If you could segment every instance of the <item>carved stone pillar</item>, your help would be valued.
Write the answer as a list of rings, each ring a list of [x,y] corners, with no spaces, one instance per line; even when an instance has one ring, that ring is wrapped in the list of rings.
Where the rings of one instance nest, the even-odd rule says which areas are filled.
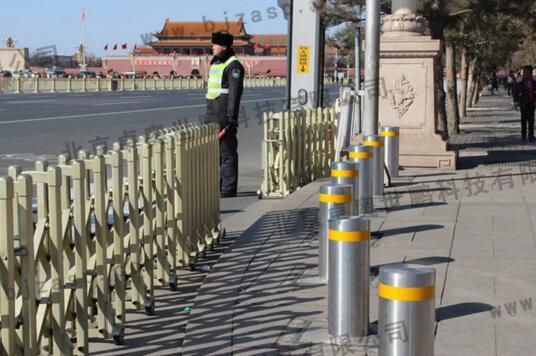
[[[436,106],[434,65],[440,50],[440,41],[434,40],[424,34],[426,26],[424,18],[416,13],[416,0],[393,0],[393,14],[384,17],[383,28],[380,50],[380,103],[379,120],[381,126],[400,126],[400,165],[406,167],[456,169],[457,152],[447,151],[446,143],[437,132],[436,121],[437,111]]]

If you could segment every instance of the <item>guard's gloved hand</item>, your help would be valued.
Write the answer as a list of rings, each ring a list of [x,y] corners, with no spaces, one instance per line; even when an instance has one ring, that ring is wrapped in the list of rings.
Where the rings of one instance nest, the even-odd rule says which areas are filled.
[[[220,131],[218,134],[218,136],[220,139],[224,137],[226,132],[226,130],[230,129],[229,128],[228,124],[226,127],[221,130]]]

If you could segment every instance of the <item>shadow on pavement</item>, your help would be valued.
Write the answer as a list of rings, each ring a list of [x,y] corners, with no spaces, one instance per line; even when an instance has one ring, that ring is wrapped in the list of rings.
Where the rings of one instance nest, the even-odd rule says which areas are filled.
[[[233,247],[216,265],[203,284],[195,301],[187,328],[183,351],[184,355],[193,354],[206,355],[210,354],[251,353],[260,354],[277,352],[276,341],[285,331],[290,320],[294,318],[306,319],[317,316],[318,312],[307,304],[320,302],[323,298],[314,296],[313,290],[322,286],[296,283],[306,271],[315,268],[316,246],[313,241],[318,232],[317,208],[306,208],[294,210],[267,213],[239,237]]]
[[[401,234],[417,232],[421,232],[440,229],[444,228],[444,226],[443,225],[431,224],[426,224],[422,225],[410,226],[405,227],[390,229],[386,229],[381,231],[382,235],[382,238]]]
[[[257,196],[257,192],[255,191],[246,191],[244,192],[237,192],[237,197],[252,197]]]
[[[470,315],[484,312],[493,309],[493,306],[488,304],[472,302],[462,303],[436,308],[436,322]]]
[[[521,164],[536,160],[536,144],[530,144],[535,149],[519,150],[506,150],[500,151],[496,150],[488,151],[486,155],[482,156],[460,157],[459,160],[459,169],[472,169],[478,166],[483,165],[501,164],[506,163],[510,164],[517,163]]]
[[[228,250],[240,233],[230,233],[213,250],[208,252],[206,257],[199,260],[196,271],[191,271],[187,268],[178,269],[179,283],[176,291],[172,291],[166,287],[158,287],[155,291],[156,306],[154,315],[148,316],[142,311],[127,309],[124,346],[114,345],[110,339],[105,340],[93,338],[90,339],[90,355],[145,355],[149,354],[170,355],[177,355],[183,342],[184,332],[189,315],[186,308],[191,307],[197,294],[207,274],[201,270],[209,271],[222,255]]]
[[[416,186],[416,188],[403,191],[393,191],[385,195],[389,196],[390,195],[414,194],[421,193],[428,193],[433,192],[446,191],[450,189],[448,188],[429,188],[419,189],[420,186],[422,186],[421,183],[414,183],[412,184]]]
[[[417,174],[413,174],[410,176],[409,177],[417,178],[428,177],[445,176],[452,175],[456,175],[456,173],[438,172],[436,173]],[[397,186],[396,182],[394,186]]]
[[[448,257],[433,256],[433,257],[420,258],[416,259],[410,260],[405,261],[405,263],[410,264],[420,265],[427,266],[436,265],[453,262],[455,261],[455,259]]]
[[[221,209],[220,214],[233,214],[241,212],[243,212],[243,209],[230,209],[226,210],[222,210]]]
[[[410,204],[402,205],[396,205],[385,209],[389,212],[401,211],[403,210],[416,209],[430,207],[434,207],[438,206],[449,205],[445,202],[429,202],[425,203]]]

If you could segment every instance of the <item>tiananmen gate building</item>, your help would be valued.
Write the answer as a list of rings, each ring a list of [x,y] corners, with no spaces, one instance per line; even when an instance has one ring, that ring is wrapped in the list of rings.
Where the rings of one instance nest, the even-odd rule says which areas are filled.
[[[164,26],[161,31],[152,35],[158,40],[150,42],[144,44],[151,48],[140,48],[136,50],[138,55],[169,55],[173,54],[197,56],[210,54],[212,46],[211,40],[212,32],[220,30],[226,30],[235,37],[233,47],[238,55],[285,56],[287,45],[287,35],[283,34],[275,34],[251,35],[247,33],[242,19],[235,21],[229,21],[183,22],[177,22],[166,19]]]

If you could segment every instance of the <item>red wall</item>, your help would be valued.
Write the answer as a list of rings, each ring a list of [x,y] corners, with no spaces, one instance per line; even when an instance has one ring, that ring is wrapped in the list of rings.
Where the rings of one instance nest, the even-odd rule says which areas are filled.
[[[272,76],[286,76],[286,65],[287,67],[286,57],[254,57],[242,56],[240,59],[245,68],[247,75],[249,72],[249,67],[251,64],[251,75]],[[145,72],[151,74],[156,71],[160,74],[168,75],[173,69],[173,58],[169,56],[136,57],[136,73]],[[177,75],[188,76],[192,73],[194,62],[199,63],[198,69],[203,77],[206,73],[205,62],[209,67],[210,58],[200,57],[178,57],[176,68]],[[120,73],[129,72],[133,72],[132,59],[129,57],[105,57],[103,60],[103,66],[102,71],[111,70]],[[266,73],[269,69],[270,73]]]

